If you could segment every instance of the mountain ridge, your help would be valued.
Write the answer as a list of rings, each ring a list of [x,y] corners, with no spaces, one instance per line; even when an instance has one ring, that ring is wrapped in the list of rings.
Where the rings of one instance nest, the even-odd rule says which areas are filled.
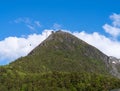
[[[78,64],[80,64],[82,68],[80,69],[86,69],[83,65],[90,67],[88,63],[94,64],[93,66],[97,69],[99,70],[100,68],[96,66],[98,66],[99,65],[101,68],[103,70],[100,72],[105,72],[103,71],[108,70],[107,67],[108,66],[101,67],[98,63],[104,65],[107,65],[108,59],[108,57],[104,54],[94,47],[85,42],[70,34],[66,32],[60,31],[58,31],[52,34],[44,41],[28,54],[30,60],[33,61],[35,64],[34,59],[32,60],[32,57],[36,56],[36,59],[39,64],[41,63],[39,62],[43,63],[44,67],[51,67],[50,70],[58,70],[56,69],[55,69],[51,66],[54,64],[55,61],[57,65],[61,66],[60,67],[57,69],[61,68],[61,70],[62,70],[66,70],[62,68],[63,65],[65,66],[65,60],[71,60],[70,62],[68,61],[68,65],[71,70],[72,72],[72,70],[69,65],[73,66],[72,65],[74,64],[77,65],[76,67],[80,68]],[[98,62],[94,61],[98,59]],[[91,62],[86,60],[92,60]],[[92,68],[88,68],[87,70],[91,69]],[[50,60],[49,62],[46,60]],[[60,65],[62,63],[64,64],[62,65]],[[18,68],[20,65],[19,63]],[[48,59],[46,58],[47,56],[48,58]],[[42,61],[43,59],[44,61],[44,62]],[[76,63],[76,64],[74,63],[75,61]],[[33,65],[29,66],[32,67],[32,66]],[[81,61],[83,60],[84,62]],[[41,67],[40,69],[42,69]],[[70,71],[69,69],[68,71]],[[49,66],[48,65],[49,63]]]
[[[52,34],[45,40],[28,54],[27,56],[23,57],[20,58],[13,62],[8,65],[0,67],[0,73],[1,71],[0,78],[0,91],[107,91],[116,88],[120,88],[120,79],[116,78],[117,77],[118,77],[116,69],[117,66],[111,64],[114,62],[114,57],[111,61],[109,56],[104,54],[96,48],[81,40],[69,33],[61,31],[56,31],[58,32],[52,32]],[[113,69],[116,68],[115,70]]]

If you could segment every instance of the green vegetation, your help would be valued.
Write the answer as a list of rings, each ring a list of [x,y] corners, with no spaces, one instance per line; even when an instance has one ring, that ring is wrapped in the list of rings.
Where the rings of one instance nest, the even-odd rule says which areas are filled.
[[[63,32],[57,32],[51,35],[51,36],[32,51],[28,56],[19,58],[19,59],[13,62],[8,65],[0,67],[0,91],[108,91],[115,88],[120,88],[120,79],[118,79],[114,77],[109,74],[109,68],[107,65],[107,59],[108,57],[95,48],[82,41],[70,34]]]
[[[107,74],[108,73],[106,65],[107,56],[100,52],[100,51],[75,37],[74,36],[67,33],[62,32],[58,32],[58,33],[53,34],[46,40],[40,45],[33,50],[28,56],[21,58],[10,64],[13,68],[23,72],[36,73],[48,72],[53,71],[71,72],[80,72],[84,71],[91,72],[103,73]]]
[[[0,76],[0,91],[107,91],[111,89],[118,88],[120,83],[120,80],[107,75],[102,75],[93,73],[89,74],[91,73],[81,72],[83,73],[75,72],[51,72],[45,73],[39,74],[41,73],[36,74],[22,73],[14,70],[6,69],[4,69],[8,72],[3,72]]]

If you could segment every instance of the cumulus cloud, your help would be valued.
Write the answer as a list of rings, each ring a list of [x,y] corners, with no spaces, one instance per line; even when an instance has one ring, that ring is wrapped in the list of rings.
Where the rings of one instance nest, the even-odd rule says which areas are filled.
[[[45,30],[40,34],[33,34],[29,35],[26,37],[10,37],[6,38],[2,41],[0,41],[0,63],[1,65],[4,60],[7,61],[3,63],[8,63],[22,56],[25,56],[33,49],[44,40],[52,33],[50,32],[55,30]],[[118,58],[120,58],[119,51],[120,53],[120,42],[118,41],[112,40],[109,38],[96,32],[90,34],[85,32],[86,31],[78,32],[71,32],[68,30],[63,30],[61,31],[66,31],[85,41],[90,44],[94,46],[109,56],[114,56]]]
[[[119,58],[120,58],[120,53],[119,55],[120,49],[120,41],[116,39],[120,36],[120,14],[113,13],[115,14],[110,15],[110,19],[112,20],[112,24],[110,25],[106,23],[103,27],[103,29],[104,29],[106,33],[110,34],[112,37],[109,37],[111,38],[104,36],[106,35],[102,35],[96,32],[94,32],[90,34],[85,32],[85,31],[73,33],[74,35],[90,44],[94,46],[100,50],[104,53],[108,55],[109,56],[113,56]]]
[[[120,34],[120,28],[112,26],[108,24],[105,24],[103,27],[106,33],[108,33],[114,37],[115,38],[119,36]]]
[[[81,39],[94,46],[100,50],[104,53],[109,56],[113,56],[119,58],[120,58],[120,52],[119,54],[120,50],[120,42],[119,41],[115,41],[107,37],[96,32],[95,32],[91,34],[89,34],[84,31],[80,32],[73,32],[74,35]]]
[[[115,13],[111,15],[110,18],[112,21],[112,25],[106,24],[103,26],[103,28],[107,34],[108,32],[112,37],[117,38],[119,35],[120,37],[120,14],[115,14]]]
[[[27,17],[23,18],[18,18],[14,20],[14,24],[15,23],[19,24],[20,23],[24,25],[30,29],[31,30],[38,30],[36,29],[42,27],[42,26],[38,20],[34,20]]]
[[[41,33],[43,34],[32,34],[25,37],[10,37],[3,39],[5,40],[0,41],[0,64],[2,64],[9,63],[9,62],[14,60],[22,56],[25,56],[40,43],[47,37],[46,34],[47,32],[47,35],[51,35],[50,34],[52,30],[45,30]]]

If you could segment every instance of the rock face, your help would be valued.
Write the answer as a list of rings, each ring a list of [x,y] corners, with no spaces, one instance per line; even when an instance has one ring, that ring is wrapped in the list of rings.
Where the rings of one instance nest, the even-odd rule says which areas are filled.
[[[119,78],[120,80],[120,59],[118,59],[114,57],[110,56],[109,59],[109,61],[110,73],[115,76]]]

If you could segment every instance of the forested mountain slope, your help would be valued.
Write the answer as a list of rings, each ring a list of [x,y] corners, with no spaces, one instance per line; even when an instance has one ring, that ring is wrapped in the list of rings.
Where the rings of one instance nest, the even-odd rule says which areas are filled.
[[[25,57],[20,58],[13,62],[8,65],[0,67],[0,91],[107,91],[114,88],[120,88],[120,79],[117,78],[113,76],[110,72],[112,68],[109,64],[109,57],[104,54],[94,47],[81,40],[74,36],[66,32],[58,31],[54,33],[53,33],[44,41],[33,50]]]

